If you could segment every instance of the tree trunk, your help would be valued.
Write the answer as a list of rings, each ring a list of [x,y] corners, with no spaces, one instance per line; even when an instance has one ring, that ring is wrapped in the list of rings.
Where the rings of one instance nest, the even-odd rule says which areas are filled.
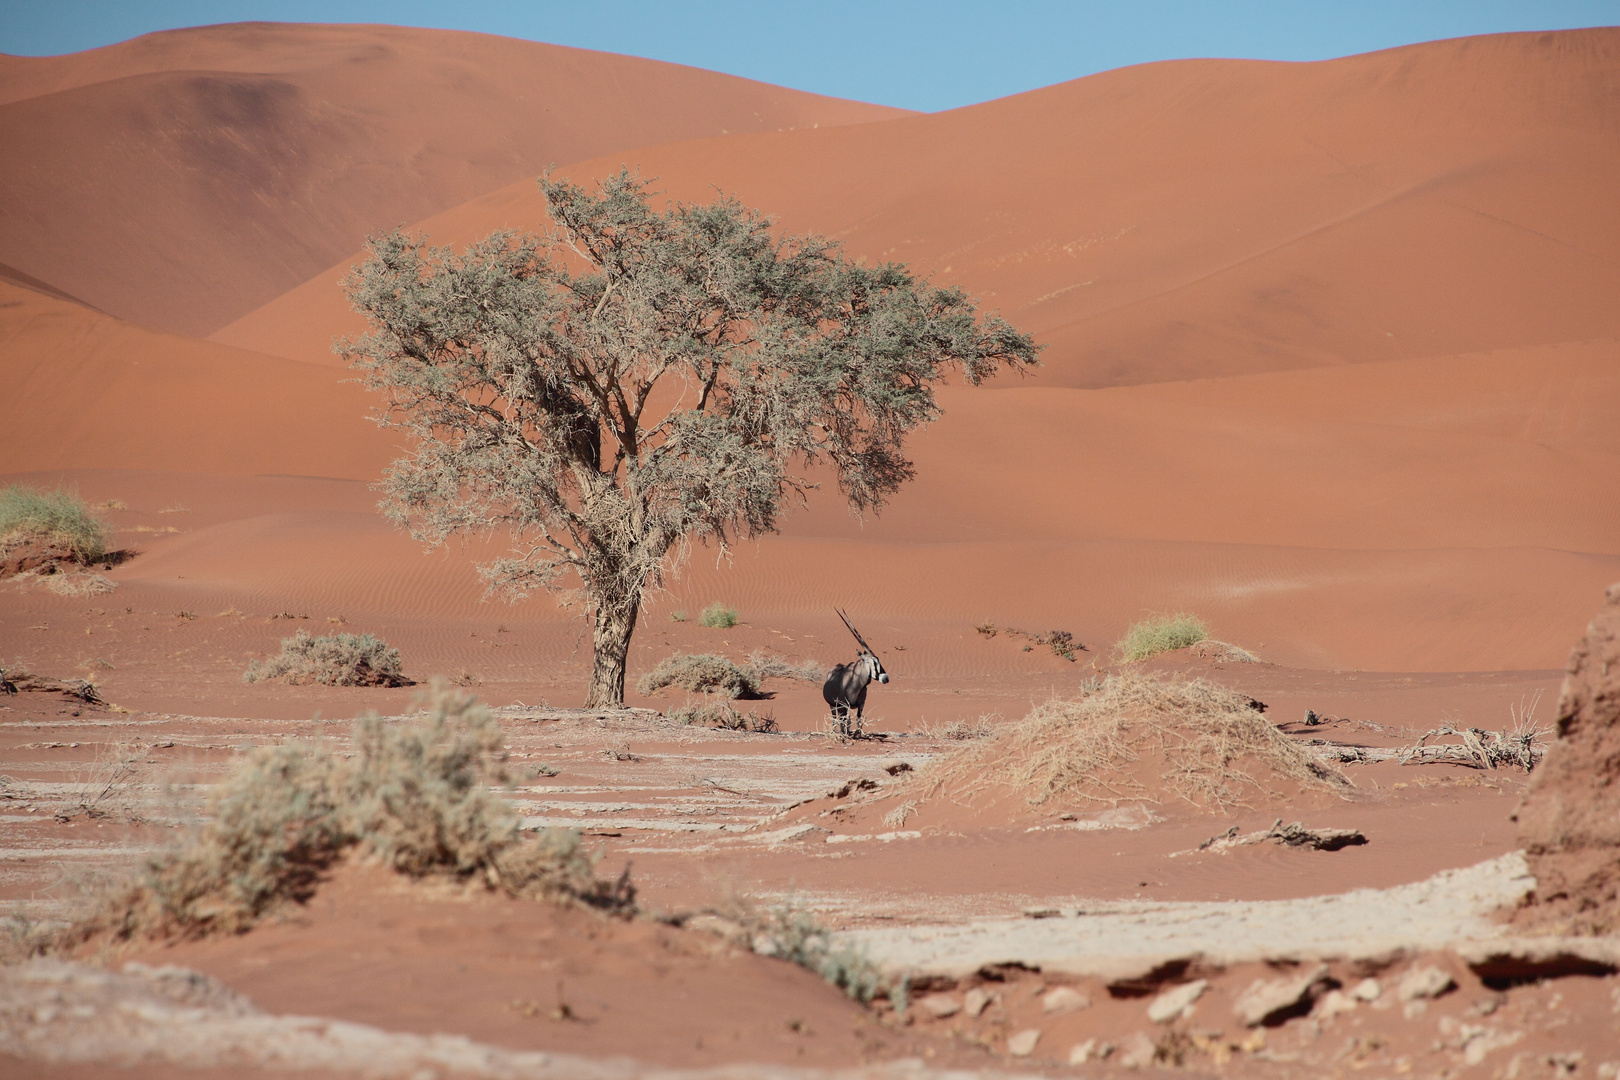
[[[639,603],[632,601],[625,604],[599,602],[594,614],[593,637],[593,669],[585,708],[623,707],[627,656],[639,609]]]

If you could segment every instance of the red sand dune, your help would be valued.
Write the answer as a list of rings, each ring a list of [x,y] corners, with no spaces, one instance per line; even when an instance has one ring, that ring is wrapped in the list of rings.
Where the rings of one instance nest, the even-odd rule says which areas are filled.
[[[787,227],[842,235],[858,255],[899,257],[965,285],[1053,344],[1039,376],[946,395],[947,417],[914,442],[919,477],[882,517],[860,526],[826,495],[725,564],[700,551],[670,596],[655,603],[639,648],[655,649],[665,610],[726,599],[759,625],[821,628],[829,603],[856,604],[909,678],[944,680],[1022,672],[1030,657],[988,655],[969,628],[976,621],[1071,630],[1100,651],[1144,611],[1192,608],[1219,632],[1282,664],[1400,672],[1556,667],[1606,584],[1620,577],[1620,426],[1620,310],[1611,302],[1620,246],[1615,202],[1599,197],[1616,162],[1612,87],[1619,30],[1458,40],[1312,65],[1207,62],[1148,65],[946,114],[838,129],[737,136],[644,149],[630,155],[677,197],[703,198],[716,183],[781,214]],[[342,378],[327,342],[343,329],[340,265],[215,336],[252,353],[151,333],[19,287],[0,317],[11,409],[0,471],[79,477],[106,497],[120,494],[114,469],[157,469],[176,493],[198,489],[199,474],[284,473],[375,480],[390,442],[365,420],[366,396]],[[114,577],[186,605],[295,603],[388,621],[448,662],[471,653],[467,626],[433,629],[435,619],[517,619],[543,629],[557,673],[580,659],[567,616],[543,596],[516,610],[479,606],[468,553],[455,548],[430,559],[373,515],[372,496],[357,482],[334,504],[231,509],[115,571]],[[501,225],[534,226],[541,198],[529,179],[425,221],[435,240],[461,242]],[[623,154],[570,167],[580,178],[606,173]],[[1109,352],[1128,329],[1130,368],[1116,368]],[[1106,270],[1096,298],[1070,284]],[[831,624],[814,653],[842,654]],[[1484,200],[1456,210],[1465,186]]]
[[[121,317],[172,330],[204,335],[305,280],[358,246],[367,233],[423,217],[559,163],[645,144],[737,132],[856,123],[903,114],[899,110],[832,99],[675,65],[477,34],[378,26],[239,24],[164,32],[92,51],[59,57],[0,57],[0,260]]]
[[[1127,68],[964,109],[833,130],[768,133],[617,152],[566,169],[582,181],[634,164],[677,199],[703,200],[717,185],[779,216],[786,228],[834,235],[859,257],[896,259],[968,289],[1050,344],[1043,384],[1097,386],[1464,353],[1620,335],[1620,201],[1612,197],[1620,156],[1620,29],[1449,40],[1314,64],[1190,60]],[[353,257],[218,333],[227,344],[330,363],[330,338],[357,325],[335,286]],[[436,243],[463,243],[499,227],[535,228],[544,218],[542,198],[530,179],[421,222]]]

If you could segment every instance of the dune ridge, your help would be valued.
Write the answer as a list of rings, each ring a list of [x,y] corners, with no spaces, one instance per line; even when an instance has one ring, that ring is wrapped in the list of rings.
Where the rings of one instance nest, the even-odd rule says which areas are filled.
[[[558,163],[644,144],[735,132],[859,123],[901,114],[899,110],[833,99],[671,64],[471,33],[374,26],[249,23],[168,31],[65,57],[0,57],[0,141],[9,151],[0,162],[0,260],[120,317],[173,331],[203,336],[315,274],[358,246],[367,233],[424,217]]]

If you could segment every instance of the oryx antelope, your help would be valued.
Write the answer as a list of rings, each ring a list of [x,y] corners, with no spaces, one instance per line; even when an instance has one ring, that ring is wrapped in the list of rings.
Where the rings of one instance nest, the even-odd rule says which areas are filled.
[[[855,661],[835,666],[829,673],[823,688],[823,697],[831,709],[838,733],[844,735],[859,734],[869,682],[875,681],[887,684],[889,677],[878,658],[849,620],[843,611],[834,609],[859,644],[861,650]],[[850,719],[850,709],[855,711],[854,724]]]

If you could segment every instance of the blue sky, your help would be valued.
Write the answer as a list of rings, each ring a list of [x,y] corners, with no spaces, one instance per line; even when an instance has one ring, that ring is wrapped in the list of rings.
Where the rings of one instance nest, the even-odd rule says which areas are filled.
[[[928,111],[970,104],[1130,64],[1191,56],[1313,61],[1438,38],[1485,33],[1620,24],[1620,0],[1120,0],[1113,3],[1046,0],[864,0],[692,0],[688,2],[507,0],[485,2],[324,0],[0,0],[0,53],[39,55],[79,51],[161,29],[234,21],[375,22],[477,31],[673,61],[816,92]]]

